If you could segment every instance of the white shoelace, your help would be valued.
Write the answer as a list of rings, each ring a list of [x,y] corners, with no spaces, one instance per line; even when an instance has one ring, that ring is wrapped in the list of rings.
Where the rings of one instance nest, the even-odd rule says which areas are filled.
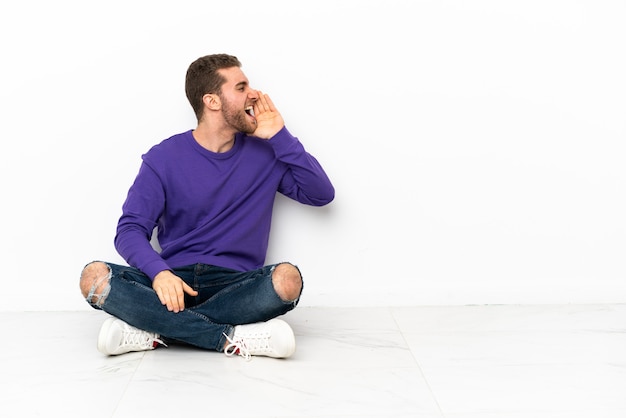
[[[223,334],[229,343],[225,348],[224,352],[227,356],[231,356],[237,354],[241,355],[243,357],[248,361],[251,359],[251,355],[245,343],[242,339],[238,339],[234,340],[229,337],[224,332]]]
[[[227,356],[231,356],[235,354],[239,354],[247,360],[251,360],[252,353],[259,353],[268,352],[270,349],[269,335],[265,335],[262,333],[258,335],[249,335],[245,337],[233,337],[233,340],[225,334],[223,334],[230,343],[225,347],[224,352]]]
[[[131,326],[127,324],[125,324],[124,328],[122,345],[131,347],[143,350],[150,349],[154,348],[154,342],[167,346],[163,341],[158,338],[157,334],[141,330]]]

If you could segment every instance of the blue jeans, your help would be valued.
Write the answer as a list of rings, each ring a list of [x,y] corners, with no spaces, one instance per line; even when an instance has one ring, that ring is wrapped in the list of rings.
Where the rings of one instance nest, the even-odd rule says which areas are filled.
[[[221,267],[203,264],[195,264],[171,270],[198,293],[197,297],[185,294],[185,309],[177,313],[171,312],[162,304],[153,288],[151,279],[136,268],[106,263],[110,270],[109,287],[104,297],[94,302],[90,296],[86,300],[94,309],[100,309],[140,329],[156,333],[166,342],[180,342],[211,350],[221,351],[226,343],[225,334],[230,336],[235,325],[266,321],[294,309],[300,299],[285,301],[280,298],[274,289],[272,282],[272,273],[277,264],[266,266],[256,270],[241,272]]]

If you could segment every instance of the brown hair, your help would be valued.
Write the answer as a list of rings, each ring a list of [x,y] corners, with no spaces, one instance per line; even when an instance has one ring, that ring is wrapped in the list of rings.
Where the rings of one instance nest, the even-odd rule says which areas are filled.
[[[203,102],[203,96],[209,93],[220,94],[222,86],[226,80],[217,71],[221,69],[235,67],[241,67],[241,64],[237,57],[225,54],[214,54],[201,57],[192,62],[187,70],[185,82],[185,89],[186,95],[194,111],[198,121],[202,119],[204,105]]]

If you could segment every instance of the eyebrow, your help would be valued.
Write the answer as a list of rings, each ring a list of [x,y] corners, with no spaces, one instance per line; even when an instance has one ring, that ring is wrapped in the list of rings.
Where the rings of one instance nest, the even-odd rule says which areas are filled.
[[[235,88],[237,88],[241,86],[245,87],[246,86],[248,85],[248,82],[244,81],[242,81],[238,83],[235,86]]]

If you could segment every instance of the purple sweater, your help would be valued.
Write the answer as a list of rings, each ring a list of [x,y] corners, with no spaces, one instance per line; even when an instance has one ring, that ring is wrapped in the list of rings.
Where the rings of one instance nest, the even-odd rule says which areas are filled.
[[[132,266],[139,268],[152,279],[161,271],[190,264],[203,263],[244,271],[262,267],[265,261],[268,244],[273,206],[277,191],[307,205],[322,206],[334,199],[334,187],[316,159],[306,152],[301,143],[284,128],[268,141],[238,133],[233,148],[226,153],[213,153],[200,146],[193,137],[191,130],[174,136],[153,147],[142,157],[143,161],[138,174],[128,193],[118,225],[115,246],[120,255]],[[150,240],[154,226],[158,226],[158,239],[162,250],[160,254],[151,247]]]

